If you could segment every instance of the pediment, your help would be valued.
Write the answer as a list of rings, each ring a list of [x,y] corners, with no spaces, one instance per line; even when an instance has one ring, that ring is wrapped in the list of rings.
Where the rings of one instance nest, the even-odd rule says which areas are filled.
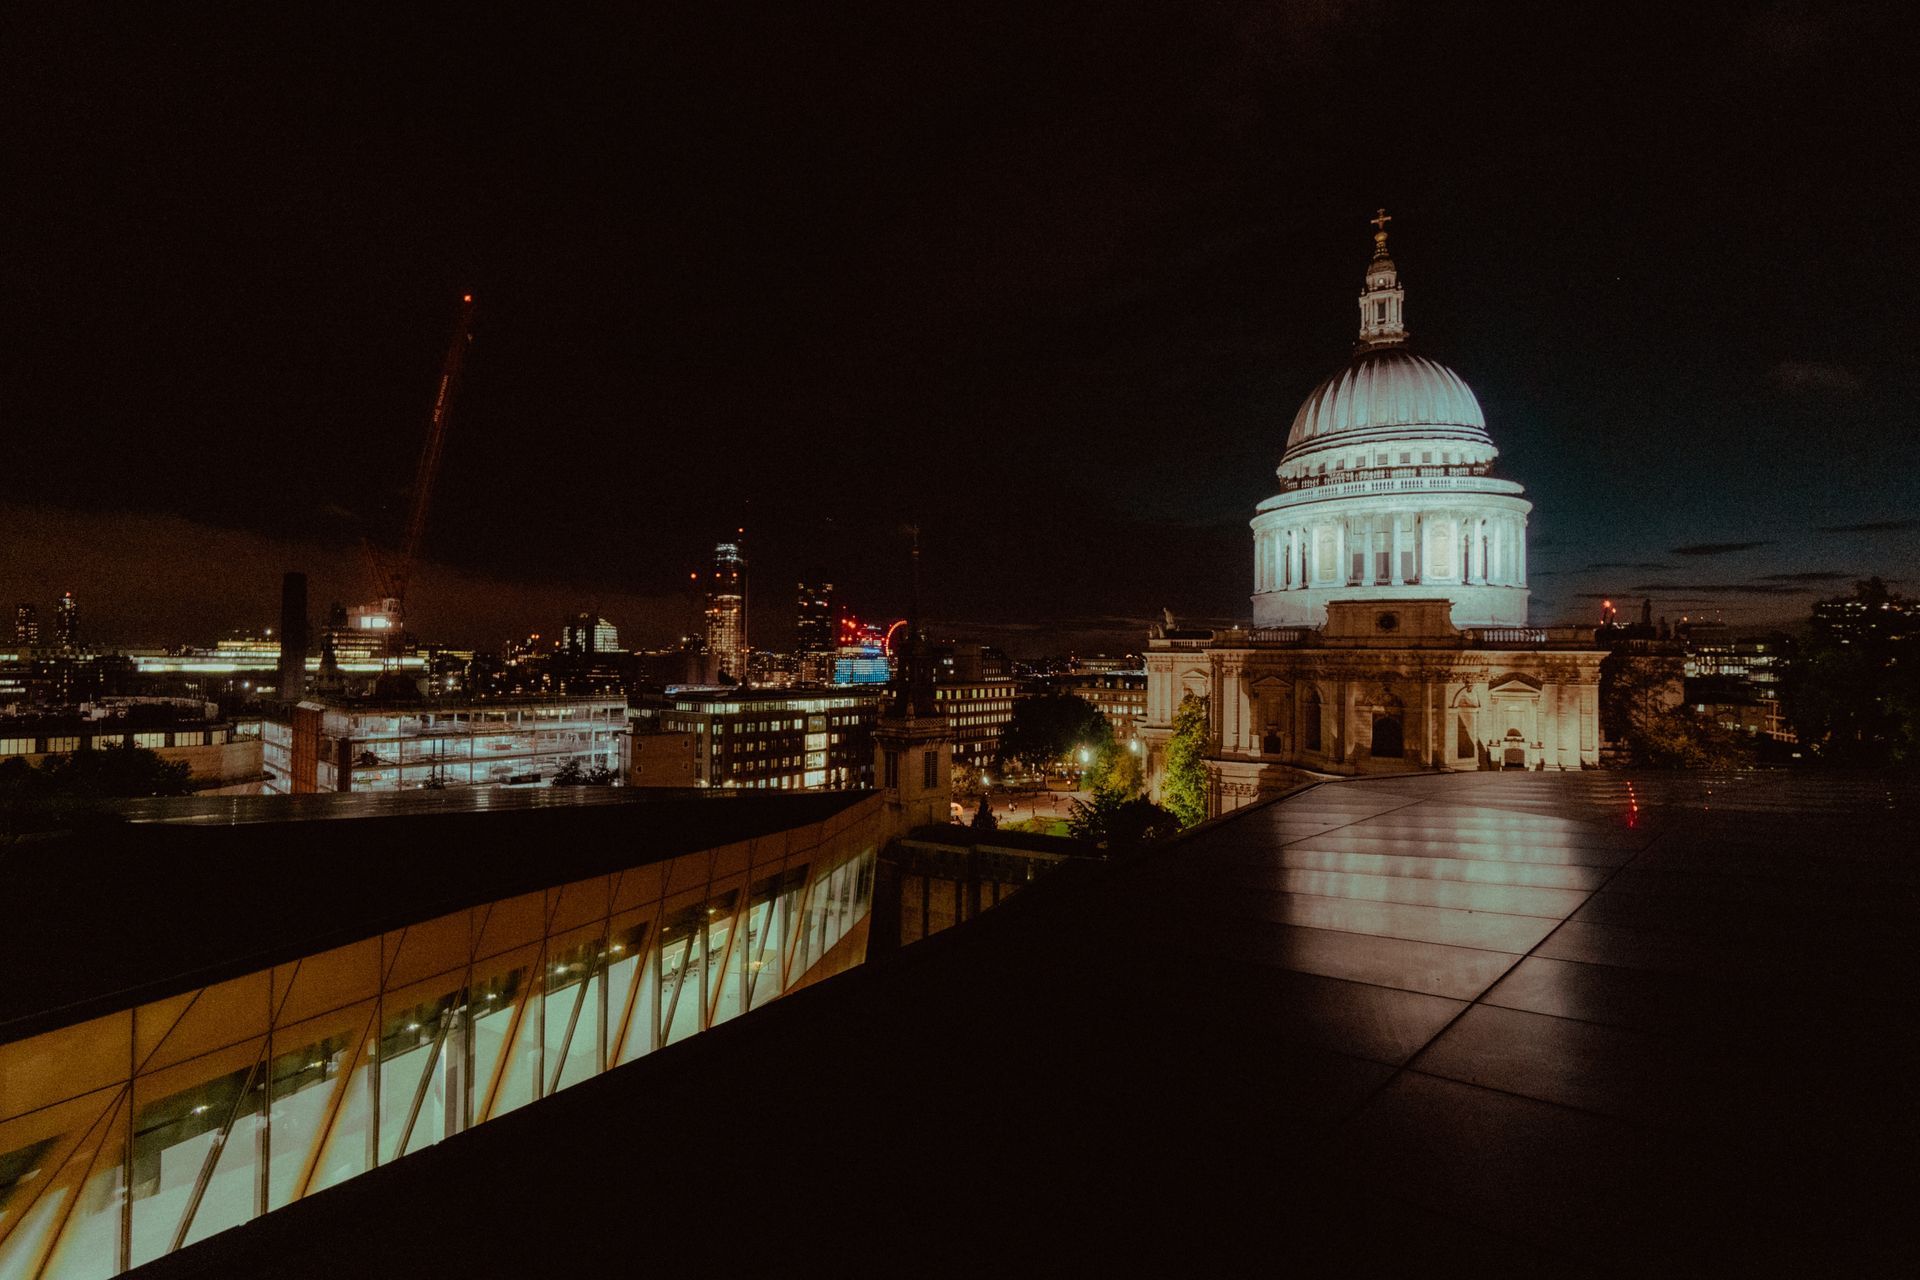
[[[1530,696],[1537,696],[1543,687],[1541,680],[1516,673],[1508,673],[1497,677],[1489,682],[1489,694],[1500,694]]]

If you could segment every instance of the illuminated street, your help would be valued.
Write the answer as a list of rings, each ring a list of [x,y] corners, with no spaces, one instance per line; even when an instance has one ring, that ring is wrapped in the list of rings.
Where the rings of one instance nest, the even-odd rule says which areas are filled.
[[[1023,789],[1018,791],[1004,794],[996,790],[990,794],[990,802],[995,818],[1002,826],[1036,819],[1065,820],[1071,816],[1073,801],[1087,801],[1088,793],[1080,790],[1066,791]],[[964,807],[969,817],[978,802],[976,798]]]

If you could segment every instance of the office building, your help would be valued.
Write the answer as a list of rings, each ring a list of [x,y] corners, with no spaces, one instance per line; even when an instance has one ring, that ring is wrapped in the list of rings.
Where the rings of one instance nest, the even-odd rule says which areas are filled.
[[[1011,674],[1011,666],[1004,652],[997,648],[976,643],[948,642],[928,646],[935,676],[938,681],[975,681],[985,678],[1005,677]]]
[[[515,786],[547,784],[570,761],[583,769],[621,770],[627,704],[621,696],[523,697],[465,701],[397,702],[309,699],[263,725],[266,791],[271,794],[418,790],[465,786]]]
[[[581,613],[568,620],[563,631],[563,646],[566,653],[577,656],[615,656],[625,652],[620,646],[618,630],[609,620],[590,613]]]
[[[37,610],[35,605],[29,602],[20,602],[15,607],[13,625],[13,640],[15,645],[24,648],[38,647],[40,638],[40,625],[37,618]]]
[[[0,717],[0,761],[18,758],[35,767],[51,756],[131,746],[153,751],[166,761],[187,764],[192,785],[198,790],[252,788],[262,776],[262,745],[257,721],[238,723],[222,714],[216,703],[160,697],[115,697],[88,706],[86,715],[73,711]]]
[[[691,733],[695,737],[693,786],[762,790],[837,790],[872,785],[872,727],[878,712],[878,692],[726,689],[682,691],[662,701],[647,717],[636,716],[636,725],[651,721],[663,733]]]
[[[691,732],[662,732],[657,725],[643,728],[643,722],[635,721],[629,739],[625,782],[629,787],[688,788],[696,785],[695,765],[698,736]]]
[[[976,769],[989,767],[997,757],[1002,733],[1011,720],[1015,703],[1019,696],[1018,681],[1006,676],[954,680],[937,679],[934,684],[934,700],[938,713],[946,717],[953,763]]]
[[[1061,692],[1070,693],[1088,702],[1106,718],[1117,740],[1123,742],[1134,737],[1145,718],[1147,702],[1147,675],[1143,669],[1134,671],[1116,670],[1067,674],[1053,678],[1049,683]]]

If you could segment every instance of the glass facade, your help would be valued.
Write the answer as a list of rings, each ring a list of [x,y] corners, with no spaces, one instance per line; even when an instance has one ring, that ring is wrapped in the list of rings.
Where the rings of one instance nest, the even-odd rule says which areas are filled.
[[[470,908],[311,956],[0,1046],[0,1280],[112,1276],[680,1040],[863,959],[882,818],[878,800],[856,804],[821,823]]]
[[[268,721],[262,738],[267,794],[348,791],[400,791],[474,785],[524,785],[545,783],[567,763],[618,770],[626,724],[626,700],[618,698],[538,699],[461,704],[443,702],[393,707],[328,706],[311,720]]]

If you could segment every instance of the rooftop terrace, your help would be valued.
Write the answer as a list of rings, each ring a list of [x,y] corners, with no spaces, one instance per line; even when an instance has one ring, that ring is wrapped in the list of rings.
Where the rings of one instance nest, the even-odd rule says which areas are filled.
[[[0,1041],[10,1041],[488,901],[779,832],[822,820],[862,799],[860,793],[760,795],[599,787],[545,787],[525,789],[471,788],[368,795],[336,794],[283,797],[184,797],[131,801],[122,807],[131,822],[0,846]]]
[[[1911,988],[1920,878],[1913,835],[1920,785],[1861,776],[1661,777],[1593,772],[1472,774],[1330,783],[1217,822],[1130,862],[1071,866],[971,923],[164,1260],[153,1276],[335,1276],[353,1258],[392,1274],[556,1274],[699,1262],[716,1272],[1033,1270],[1118,1260],[1132,1269],[1190,1270],[1208,1261],[1440,1268],[1751,1266],[1837,1273],[1911,1256],[1915,1046]]]

